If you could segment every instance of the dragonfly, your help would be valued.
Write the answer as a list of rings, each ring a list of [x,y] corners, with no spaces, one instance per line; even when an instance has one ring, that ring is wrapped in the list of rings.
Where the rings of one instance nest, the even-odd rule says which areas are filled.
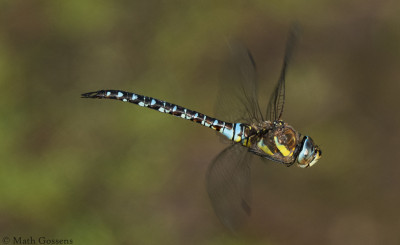
[[[108,99],[131,103],[188,120],[214,130],[221,134],[231,142],[229,146],[217,155],[207,169],[206,178],[206,187],[214,210],[221,223],[234,232],[244,223],[251,213],[250,163],[254,155],[278,163],[288,167],[294,164],[301,168],[307,168],[312,166],[322,157],[322,151],[314,142],[311,137],[301,134],[291,126],[282,120],[282,116],[285,102],[285,77],[288,65],[298,38],[298,27],[292,27],[288,35],[282,67],[278,81],[273,91],[267,106],[266,114],[262,114],[258,101],[258,83],[256,77],[256,66],[250,51],[239,48],[233,51],[235,57],[240,57],[240,76],[224,87],[232,88],[233,93],[237,95],[239,103],[233,110],[232,115],[233,121],[221,120],[178,105],[140,94],[118,90],[102,90],[81,94],[82,98]]]

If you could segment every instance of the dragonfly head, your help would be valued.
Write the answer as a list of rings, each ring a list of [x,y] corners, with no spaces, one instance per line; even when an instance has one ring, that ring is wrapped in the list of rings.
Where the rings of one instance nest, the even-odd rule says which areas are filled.
[[[317,145],[316,146],[310,136],[305,136],[302,141],[301,145],[301,149],[300,152],[297,157],[297,166],[304,168],[310,167],[312,166],[321,158],[322,152]]]

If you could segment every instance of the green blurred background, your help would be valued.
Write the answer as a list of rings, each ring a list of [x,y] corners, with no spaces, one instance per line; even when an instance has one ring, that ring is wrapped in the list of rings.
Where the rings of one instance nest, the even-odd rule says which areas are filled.
[[[2,0],[0,7],[0,237],[12,236],[72,239],[75,244],[400,244],[400,155],[399,151],[400,57],[400,6],[397,1],[361,0],[344,1],[126,1],[96,0],[40,1]],[[261,87],[259,93],[265,101],[279,75],[287,33],[292,22],[297,20],[302,26],[302,36],[287,75],[287,96],[284,119],[304,134],[310,135],[322,147],[323,157],[316,166],[308,169],[291,168],[255,161],[252,165],[253,215],[238,236],[231,236],[214,215],[205,188],[205,173],[210,162],[226,145],[210,130],[180,119],[120,102],[80,99],[80,93],[103,89],[120,89],[147,95],[181,105],[213,116],[221,70],[228,57],[227,38],[238,38],[251,50],[258,65]]]

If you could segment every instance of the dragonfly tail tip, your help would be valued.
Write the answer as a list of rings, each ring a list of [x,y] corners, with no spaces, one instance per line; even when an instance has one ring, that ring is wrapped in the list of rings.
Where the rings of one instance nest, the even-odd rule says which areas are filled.
[[[81,94],[81,98],[98,98],[98,91],[94,92],[90,92]]]

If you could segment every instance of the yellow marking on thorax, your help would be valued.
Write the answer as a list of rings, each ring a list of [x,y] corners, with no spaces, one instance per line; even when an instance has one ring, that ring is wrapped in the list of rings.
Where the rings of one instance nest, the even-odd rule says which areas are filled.
[[[256,136],[254,135],[251,136],[244,139],[243,140],[242,145],[249,148],[252,146],[252,138]]]
[[[276,145],[278,149],[284,157],[291,156],[292,156],[293,152],[289,151],[286,146],[279,143],[278,140],[276,136],[274,136],[275,145]]]
[[[247,126],[246,130],[244,132],[245,139],[244,137],[243,140],[242,145],[249,148],[253,145],[254,141],[254,137],[257,137],[257,133],[250,135],[251,130],[252,132],[253,127],[251,126]]]
[[[259,140],[257,144],[258,148],[259,148],[267,154],[270,155],[274,155],[270,149],[269,149],[267,145],[265,145],[263,139],[260,140],[260,142]]]
[[[245,141],[241,144],[246,147],[250,147],[251,145],[250,138],[247,138],[243,140]]]

